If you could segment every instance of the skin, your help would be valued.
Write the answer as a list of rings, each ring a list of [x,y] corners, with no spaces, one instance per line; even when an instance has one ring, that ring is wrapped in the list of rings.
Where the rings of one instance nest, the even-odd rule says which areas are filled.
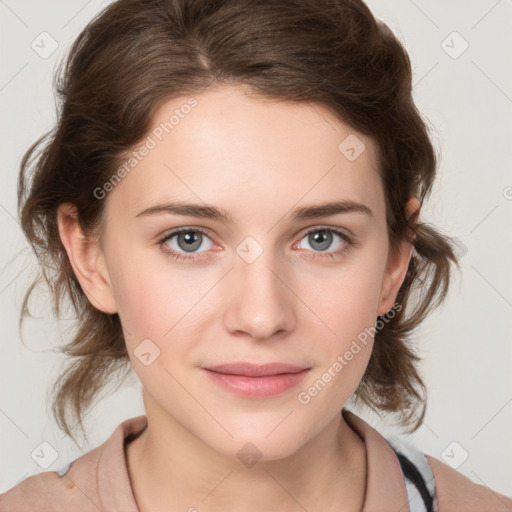
[[[96,309],[120,316],[132,365],[141,382],[148,428],[125,449],[134,494],[141,511],[193,510],[206,511],[316,510],[356,511],[362,509],[366,482],[366,457],[364,444],[339,413],[359,384],[371,354],[373,339],[306,405],[297,400],[298,393],[311,387],[365,329],[375,325],[376,317],[392,308],[408,267],[413,245],[405,241],[392,255],[386,232],[384,192],[377,168],[377,152],[372,140],[348,127],[322,106],[276,102],[254,96],[240,86],[223,86],[195,96],[199,104],[107,195],[101,239],[87,239],[79,228],[74,207],[64,203],[57,212],[61,238],[83,290]],[[240,397],[213,385],[200,367],[236,361],[285,362],[312,368],[301,385],[278,396],[262,399]],[[143,209],[171,200],[215,205],[229,211],[234,218],[232,226],[218,220],[168,214],[136,217]],[[291,220],[291,211],[296,207],[343,199],[364,203],[374,215],[352,212],[310,220]],[[179,227],[202,228],[209,232],[196,252],[197,262],[172,260],[165,247],[189,256],[177,236],[159,246],[162,236]],[[333,259],[321,255],[342,249],[348,243],[334,233],[330,246],[323,252],[309,235],[328,227],[353,236],[357,243]],[[352,162],[337,147],[349,134],[356,134],[367,148]],[[161,351],[159,356],[147,367],[133,353],[143,339],[150,339]],[[167,120],[189,97],[181,97],[165,103],[156,114],[151,130]],[[235,250],[250,235],[264,251],[249,264]],[[263,455],[255,465],[246,468],[236,453],[250,441]],[[407,215],[417,220],[420,205],[414,196],[406,205]]]

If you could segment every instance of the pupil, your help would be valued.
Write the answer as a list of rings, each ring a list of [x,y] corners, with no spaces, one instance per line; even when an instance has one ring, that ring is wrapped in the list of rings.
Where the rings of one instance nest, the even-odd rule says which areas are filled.
[[[196,232],[188,232],[178,235],[178,243],[182,249],[188,252],[191,252],[197,249],[200,245],[199,234]],[[185,246],[182,246],[181,241],[186,241]]]
[[[327,249],[329,247],[332,236],[331,234],[324,230],[325,231],[319,231],[312,235],[312,238],[315,243],[320,244],[320,246],[318,250],[322,251]]]

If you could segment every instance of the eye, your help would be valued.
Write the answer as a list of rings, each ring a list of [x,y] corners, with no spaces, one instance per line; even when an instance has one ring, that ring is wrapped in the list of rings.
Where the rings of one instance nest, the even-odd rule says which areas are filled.
[[[312,257],[327,257],[332,259],[349,251],[353,244],[353,242],[349,236],[338,230],[326,227],[316,227],[316,228],[307,232],[300,240],[307,240],[307,243],[315,253]],[[341,239],[342,242],[337,250],[326,251],[332,246],[333,242],[336,238]],[[294,244],[295,249],[298,244]],[[319,253],[326,253],[324,254],[317,254]]]
[[[211,241],[204,230],[197,228],[182,228],[173,231],[160,240],[159,243],[169,255],[179,260],[193,260],[197,259],[194,255],[198,253],[194,252],[203,245],[205,238]],[[211,245],[206,247],[206,249],[211,248]]]
[[[167,254],[173,258],[180,261],[194,261],[200,259],[204,259],[201,254],[211,248],[213,244],[207,232],[201,228],[184,227],[175,230],[161,238],[158,243]],[[349,251],[356,244],[349,236],[338,230],[326,227],[318,227],[307,232],[300,240],[306,239],[311,248],[308,252],[313,252],[313,255],[307,257],[320,258],[329,258],[334,259]],[[331,246],[336,238],[341,240],[340,248],[334,250],[326,251]],[[204,244],[205,239],[210,241],[210,245],[202,248],[207,250],[197,252]],[[303,247],[300,242],[296,242],[293,246],[294,249]],[[296,247],[298,243],[301,247]]]

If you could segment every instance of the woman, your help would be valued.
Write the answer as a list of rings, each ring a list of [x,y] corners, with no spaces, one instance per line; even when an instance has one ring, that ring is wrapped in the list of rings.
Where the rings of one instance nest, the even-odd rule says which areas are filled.
[[[27,478],[0,498],[4,510],[72,510],[145,511],[176,510],[383,510],[508,510],[512,501],[473,482],[440,461],[408,447],[396,448],[345,406],[351,400],[398,416],[411,431],[421,425],[427,400],[409,335],[447,294],[455,254],[447,238],[420,220],[420,208],[431,189],[436,171],[436,157],[425,126],[412,100],[410,58],[392,33],[359,1],[121,0],[112,4],[87,26],[73,46],[58,89],[63,101],[58,124],[37,159],[34,154],[41,140],[30,148],[22,163],[19,194],[22,228],[40,259],[58,311],[60,299],[68,294],[76,308],[78,330],[65,350],[72,362],[55,387],[54,410],[60,426],[70,436],[73,413],[81,423],[82,412],[113,375],[133,368],[142,383],[145,415],[123,421],[106,442],[60,469]]]

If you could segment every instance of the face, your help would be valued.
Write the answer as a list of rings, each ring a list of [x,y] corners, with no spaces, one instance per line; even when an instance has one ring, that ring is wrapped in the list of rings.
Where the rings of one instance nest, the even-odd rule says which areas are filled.
[[[132,365],[143,385],[147,415],[177,424],[213,450],[233,457],[247,441],[258,447],[265,461],[286,457],[315,437],[335,419],[359,383],[367,365],[374,340],[369,333],[379,315],[391,308],[408,265],[409,248],[391,259],[386,229],[384,193],[378,172],[376,148],[370,139],[346,126],[320,106],[282,103],[249,96],[242,88],[227,86],[196,96],[193,108],[184,108],[190,97],[176,98],[163,105],[154,118],[150,132],[137,148],[144,156],[107,195],[105,208],[103,240],[98,267],[104,279],[103,286],[93,279],[83,287],[98,308],[108,303],[120,316]],[[299,374],[256,380],[252,377],[225,377],[205,369],[218,365],[243,362],[259,365],[280,362],[305,370]],[[345,204],[345,208],[315,209],[327,203]],[[171,128],[165,123],[178,111]],[[227,217],[212,215],[217,209]],[[145,142],[148,152],[139,149]]]

